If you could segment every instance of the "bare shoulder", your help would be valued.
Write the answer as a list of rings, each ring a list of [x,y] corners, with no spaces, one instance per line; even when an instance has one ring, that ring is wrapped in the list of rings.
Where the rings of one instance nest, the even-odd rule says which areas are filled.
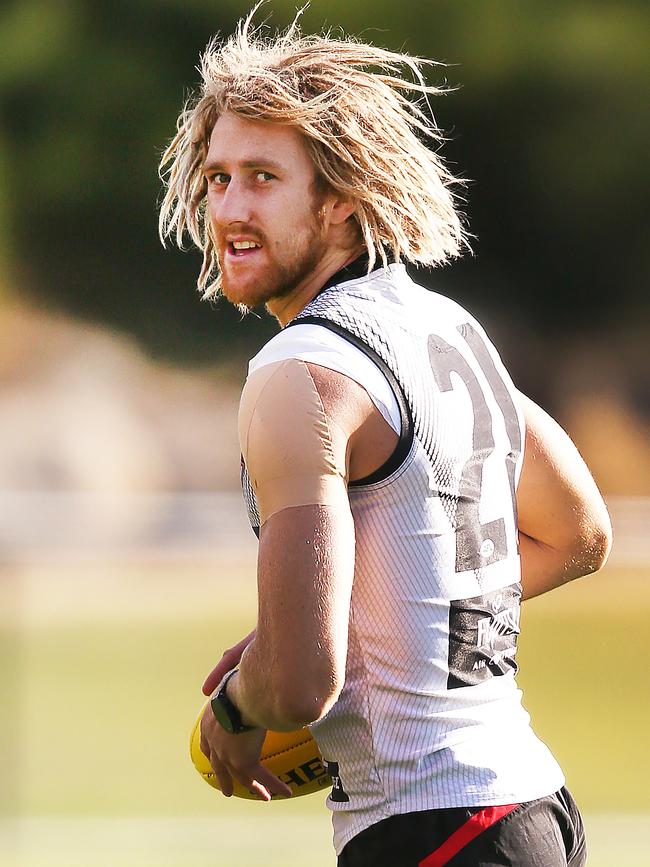
[[[379,411],[368,393],[360,384],[350,377],[319,365],[309,364],[309,370],[323,406],[324,412],[332,427],[340,430],[346,446],[346,460],[349,480],[354,481],[370,476],[388,460],[397,446],[398,436]]]
[[[275,428],[289,424],[299,414],[309,409],[313,402],[316,391],[313,377],[305,362],[294,358],[290,358],[268,364],[254,370],[247,379],[242,392],[239,410],[240,437],[246,425],[250,425],[254,418],[266,426],[271,425]]]
[[[380,413],[366,390],[351,377],[317,364],[296,359],[287,359],[260,368],[251,374],[242,393],[239,417],[239,432],[241,451],[251,468],[261,465],[255,455],[263,455],[265,466],[270,467],[286,460],[290,452],[295,466],[297,454],[307,454],[310,442],[315,451],[321,452],[324,444],[337,467],[346,466],[345,477],[350,480],[365,478],[381,466],[391,455],[397,443],[397,435]],[[287,444],[295,442],[295,448],[289,449]],[[311,431],[314,435],[308,439],[306,431]]]
[[[263,366],[252,372],[245,384],[240,401],[239,416],[240,440],[244,443],[252,424],[263,425],[268,434],[281,433],[284,428],[300,422],[318,410],[323,413],[323,417],[349,436],[377,411],[366,390],[350,377],[320,365],[294,358],[290,358]]]
[[[354,379],[340,372],[309,362],[306,365],[322,402],[325,414],[350,435],[356,430],[370,417],[379,412],[365,389]]]

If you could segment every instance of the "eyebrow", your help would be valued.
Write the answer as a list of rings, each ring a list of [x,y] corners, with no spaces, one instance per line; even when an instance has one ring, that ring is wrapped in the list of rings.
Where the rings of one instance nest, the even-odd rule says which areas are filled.
[[[244,160],[236,165],[241,168],[247,169],[258,168],[271,168],[275,170],[281,170],[283,166],[269,157],[255,157]],[[202,170],[205,173],[216,170],[225,171],[224,166],[218,159],[204,163]]]

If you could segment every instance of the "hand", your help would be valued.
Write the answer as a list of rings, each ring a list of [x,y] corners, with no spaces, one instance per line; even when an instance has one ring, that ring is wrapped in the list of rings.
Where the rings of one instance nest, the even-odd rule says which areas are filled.
[[[273,794],[291,796],[292,792],[289,786],[281,781],[260,763],[260,756],[266,733],[266,729],[260,728],[233,735],[225,731],[216,720],[208,703],[201,721],[201,750],[208,757],[219,782],[220,789],[227,798],[233,795],[233,779],[255,793],[264,801],[270,801]]]
[[[255,635],[256,630],[253,631],[233,647],[226,650],[223,655],[221,660],[210,673],[207,677],[202,688],[203,694],[207,696],[211,695],[219,684],[225,675],[239,664],[244,651],[253,639]]]

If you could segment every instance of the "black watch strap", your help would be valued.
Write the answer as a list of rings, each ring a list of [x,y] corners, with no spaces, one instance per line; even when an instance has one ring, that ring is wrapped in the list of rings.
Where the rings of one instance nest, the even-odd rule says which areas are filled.
[[[226,688],[229,681],[239,670],[235,669],[225,675],[210,701],[212,711],[218,723],[230,734],[238,734],[252,730],[254,726],[248,726],[243,724],[241,715],[239,710],[236,706],[230,699],[227,694]]]

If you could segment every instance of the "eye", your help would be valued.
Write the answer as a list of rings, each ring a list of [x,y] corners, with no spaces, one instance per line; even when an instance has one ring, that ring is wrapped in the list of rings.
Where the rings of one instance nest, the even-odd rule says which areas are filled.
[[[255,175],[256,181],[260,183],[266,183],[276,178],[275,176],[269,172],[265,171],[258,171]]]
[[[222,186],[228,183],[230,179],[229,175],[221,172],[216,172],[208,177],[208,183],[212,186]]]

